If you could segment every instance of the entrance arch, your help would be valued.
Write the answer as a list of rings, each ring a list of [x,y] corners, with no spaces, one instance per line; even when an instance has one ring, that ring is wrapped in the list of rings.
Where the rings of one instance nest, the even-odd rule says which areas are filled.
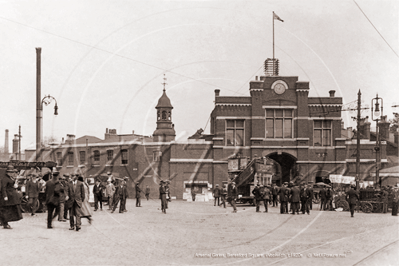
[[[285,182],[290,182],[293,178],[297,176],[297,169],[296,164],[297,158],[296,158],[292,155],[288,153],[282,152],[283,153],[274,152],[267,155],[265,155],[271,159],[272,159],[280,165],[279,170],[277,174],[279,177],[280,182],[279,183],[281,184]]]

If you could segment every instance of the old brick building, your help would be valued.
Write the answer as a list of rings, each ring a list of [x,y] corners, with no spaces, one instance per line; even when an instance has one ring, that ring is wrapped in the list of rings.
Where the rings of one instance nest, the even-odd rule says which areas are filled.
[[[63,143],[43,148],[43,159],[57,161],[61,173],[81,171],[87,176],[103,174],[110,171],[117,176],[127,176],[130,195],[134,196],[134,182],[139,182],[142,188],[148,185],[151,189],[153,198],[158,198],[159,180],[171,180],[171,196],[179,199],[188,198],[190,189],[194,189],[205,199],[208,195],[209,188],[228,180],[228,158],[237,154],[250,159],[257,157],[267,157],[275,161],[278,166],[272,181],[278,183],[295,180],[318,182],[332,175],[355,176],[356,140],[344,133],[341,116],[342,98],[336,97],[334,90],[324,97],[309,97],[309,82],[300,81],[294,76],[267,75],[257,78],[249,83],[249,97],[220,96],[220,90],[215,90],[215,105],[211,115],[211,125],[210,134],[202,134],[201,130],[185,141],[175,141],[175,132],[172,116],[173,105],[167,95],[165,88],[155,110],[157,116],[156,127],[152,136],[143,136],[135,134],[118,135],[115,130],[107,130],[103,140],[90,136],[86,136],[76,139],[72,135]],[[361,179],[367,178],[375,165],[375,141],[370,141],[370,132],[368,138],[364,137],[361,141]],[[382,141],[381,165],[387,162],[386,155],[386,142]],[[34,158],[34,151],[26,151],[27,156]],[[367,123],[362,123],[363,127],[367,128]]]

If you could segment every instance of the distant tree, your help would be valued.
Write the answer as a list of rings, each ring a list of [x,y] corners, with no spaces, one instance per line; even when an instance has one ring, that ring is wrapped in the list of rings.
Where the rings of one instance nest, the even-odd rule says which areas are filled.
[[[399,126],[398,124],[399,120],[399,113],[392,113],[394,114],[394,118],[389,120],[390,124],[390,131],[392,132],[396,132]]]

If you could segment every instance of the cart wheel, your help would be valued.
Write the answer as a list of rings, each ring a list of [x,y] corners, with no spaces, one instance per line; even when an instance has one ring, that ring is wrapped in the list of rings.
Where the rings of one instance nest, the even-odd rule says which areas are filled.
[[[372,212],[375,213],[382,213],[383,205],[383,203],[381,202],[373,202],[372,205],[373,205],[373,209]]]
[[[25,213],[29,212],[28,199],[27,200],[26,196],[23,196],[21,199],[21,210]]]
[[[341,200],[337,202],[336,205],[337,208],[343,208],[343,211],[349,211],[350,207],[349,208],[349,203],[345,200]]]
[[[361,205],[361,210],[366,213],[368,213],[372,212],[373,208],[373,205],[371,203],[367,202],[362,202]]]

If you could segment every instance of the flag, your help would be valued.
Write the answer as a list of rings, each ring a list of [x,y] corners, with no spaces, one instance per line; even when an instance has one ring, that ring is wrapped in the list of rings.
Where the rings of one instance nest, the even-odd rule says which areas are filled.
[[[276,19],[282,22],[284,22],[280,17],[273,12],[273,16],[275,20]]]

